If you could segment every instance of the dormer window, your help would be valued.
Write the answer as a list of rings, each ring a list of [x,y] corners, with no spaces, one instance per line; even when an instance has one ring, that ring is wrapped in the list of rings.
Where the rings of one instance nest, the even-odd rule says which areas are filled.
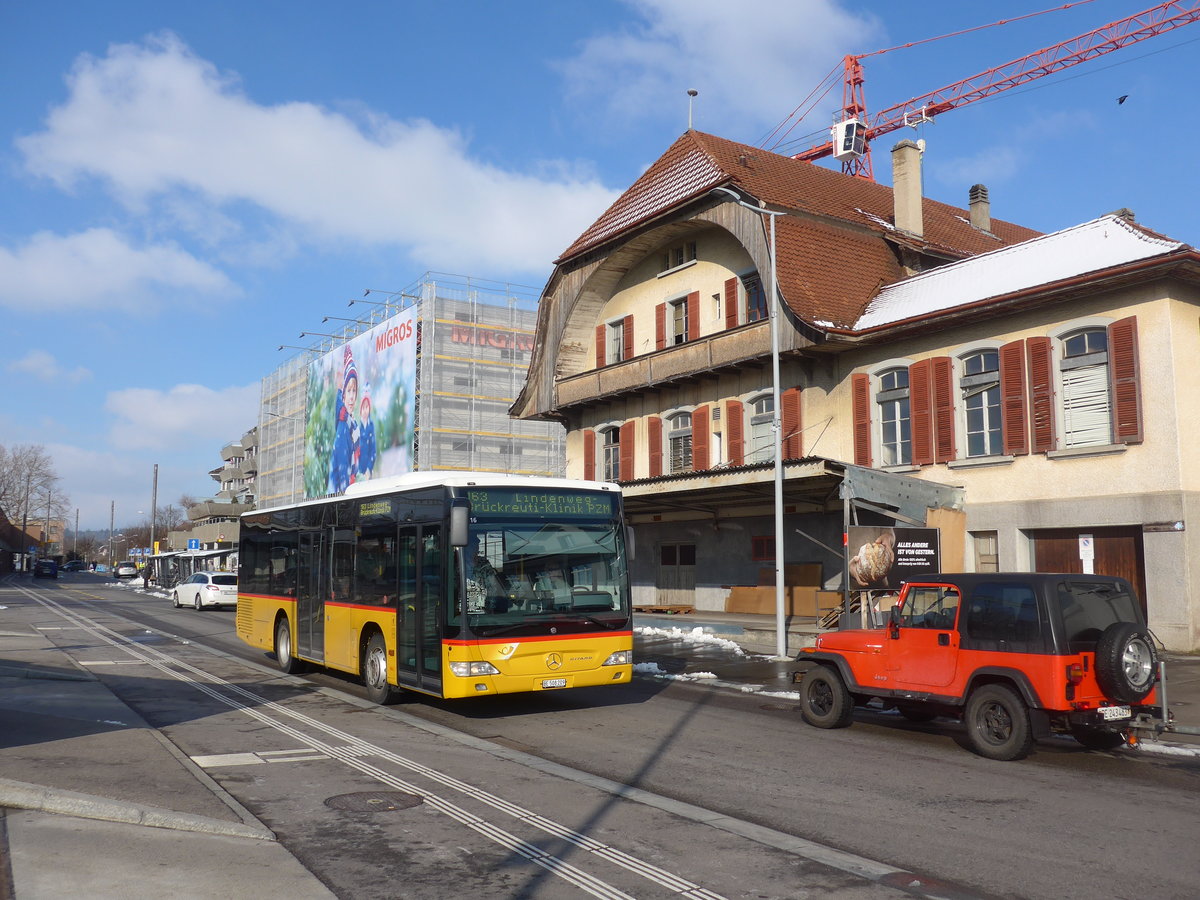
[[[666,249],[662,252],[660,260],[660,272],[666,272],[680,267],[697,259],[697,242],[689,241]]]

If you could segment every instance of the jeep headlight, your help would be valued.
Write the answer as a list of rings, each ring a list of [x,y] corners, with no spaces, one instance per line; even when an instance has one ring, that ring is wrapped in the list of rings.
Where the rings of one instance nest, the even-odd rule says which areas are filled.
[[[473,662],[451,662],[449,668],[454,675],[460,677],[474,677],[500,674],[498,669],[488,662],[484,661],[477,661]]]
[[[632,661],[632,651],[628,650],[623,650],[612,653],[604,662],[602,666],[608,666],[629,665]]]

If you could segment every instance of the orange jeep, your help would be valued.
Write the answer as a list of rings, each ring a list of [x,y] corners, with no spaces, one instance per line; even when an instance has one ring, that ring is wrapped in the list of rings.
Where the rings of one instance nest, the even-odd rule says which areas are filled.
[[[824,729],[849,726],[854,708],[877,698],[912,721],[928,721],[940,715],[962,719],[970,745],[980,756],[1009,761],[1027,756],[1037,736],[1068,732],[1089,749],[1113,749],[1124,744],[1131,731],[1161,731],[1155,705],[1159,665],[1154,643],[1133,590],[1125,579],[1094,575],[1026,573],[936,574],[927,581],[906,583],[885,627],[825,632],[796,658],[814,665],[792,677],[800,683],[800,710],[807,723]]]

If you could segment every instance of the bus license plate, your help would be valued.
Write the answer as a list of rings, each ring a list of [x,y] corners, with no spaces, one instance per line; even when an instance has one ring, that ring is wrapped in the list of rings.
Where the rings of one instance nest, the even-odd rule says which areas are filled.
[[[543,679],[541,685],[543,689],[550,688],[562,688],[567,686],[567,678],[554,678],[552,679]]]
[[[1109,721],[1131,718],[1131,708],[1128,706],[1112,706],[1108,707],[1101,707],[1099,710],[1103,719]]]

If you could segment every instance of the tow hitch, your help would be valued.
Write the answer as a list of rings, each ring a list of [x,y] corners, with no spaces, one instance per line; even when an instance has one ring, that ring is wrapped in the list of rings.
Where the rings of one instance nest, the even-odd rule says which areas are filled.
[[[1165,662],[1160,660],[1158,664],[1158,695],[1160,710],[1160,716],[1154,716],[1147,713],[1141,713],[1132,720],[1128,732],[1129,745],[1135,745],[1144,735],[1156,739],[1161,733],[1200,735],[1200,727],[1175,724],[1174,716],[1168,708],[1167,679]]]

